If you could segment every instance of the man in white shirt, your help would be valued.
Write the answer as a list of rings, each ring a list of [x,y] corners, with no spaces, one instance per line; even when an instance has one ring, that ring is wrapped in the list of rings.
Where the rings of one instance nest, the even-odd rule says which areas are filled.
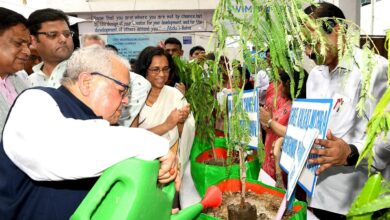
[[[90,47],[75,51],[68,62],[67,71],[62,81],[62,86],[57,89],[45,87],[29,89],[19,96],[10,112],[8,120],[5,126],[3,139],[0,143],[0,215],[4,220],[11,219],[68,219],[75,210],[95,182],[97,177],[106,169],[123,160],[133,157],[150,160],[160,157],[161,165],[158,178],[160,183],[166,183],[171,181],[177,176],[176,157],[170,150],[167,140],[144,129],[115,126],[109,126],[118,122],[122,106],[128,102],[129,67],[128,62],[109,50],[98,47]],[[137,172],[130,169],[129,172]]]
[[[68,16],[62,11],[48,8],[34,11],[28,18],[28,24],[31,35],[32,43],[33,46],[41,57],[43,62],[33,67],[33,73],[29,77],[32,86],[49,86],[57,89],[60,85],[60,81],[66,68],[66,61],[70,56],[74,50],[74,46],[72,38],[74,32],[70,30]]]
[[[321,3],[317,6],[310,6],[304,11],[318,21],[327,22],[319,26],[324,31],[327,47],[326,56],[321,59],[315,59],[317,66],[310,72],[307,84],[307,98],[330,98],[334,100],[332,113],[329,122],[329,129],[326,140],[316,140],[317,144],[322,145],[325,149],[313,149],[312,153],[320,155],[319,159],[312,159],[308,162],[321,165],[316,174],[319,174],[315,192],[309,204],[314,210],[314,214],[321,219],[344,219],[353,201],[360,191],[367,178],[366,164],[361,164],[355,169],[356,162],[363,147],[366,125],[378,100],[382,96],[386,89],[388,61],[382,57],[378,56],[373,57],[375,65],[371,78],[371,85],[368,92],[376,99],[367,98],[365,105],[365,111],[363,117],[358,117],[356,107],[360,97],[360,92],[363,81],[362,69],[364,65],[361,48],[354,48],[352,60],[341,60],[338,56],[338,31],[342,25],[336,19],[345,19],[344,15],[340,9],[329,3]],[[308,55],[314,58],[311,48],[307,48]]]

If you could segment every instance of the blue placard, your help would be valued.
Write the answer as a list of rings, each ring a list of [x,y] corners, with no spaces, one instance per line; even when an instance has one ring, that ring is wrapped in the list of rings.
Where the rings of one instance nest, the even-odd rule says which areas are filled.
[[[260,125],[259,104],[259,94],[257,89],[253,90],[245,90],[243,93],[242,98],[241,96],[244,111],[247,112],[250,120],[249,125],[250,138],[250,142],[248,143],[248,147],[255,149],[258,147],[259,139]],[[228,94],[227,104],[228,106],[228,113],[229,119],[231,114],[232,108],[233,94]],[[229,127],[229,132],[230,130],[230,120],[228,121]]]
[[[283,145],[280,163],[281,168],[290,175],[290,171],[294,169],[294,175],[298,175],[299,178],[298,183],[307,193],[310,198],[314,191],[317,179],[315,172],[318,169],[319,165],[313,165],[306,163],[307,159],[317,157],[317,155],[307,154],[307,148],[303,147],[305,138],[310,130],[316,129],[318,133],[317,138],[325,139],[330,115],[332,110],[333,99],[295,99],[293,103],[288,123],[288,125]],[[297,165],[302,160],[306,160],[301,173]],[[299,172],[299,174],[295,173],[295,172]]]

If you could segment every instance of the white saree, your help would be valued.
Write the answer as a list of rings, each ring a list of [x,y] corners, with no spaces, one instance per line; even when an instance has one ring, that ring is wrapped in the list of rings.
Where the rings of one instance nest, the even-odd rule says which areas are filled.
[[[190,113],[184,124],[181,136],[180,138],[177,126],[161,136],[168,138],[171,148],[178,140],[178,151],[180,167],[180,174],[182,181],[180,189],[180,203],[182,208],[185,208],[200,201],[200,197],[194,185],[190,172],[189,156],[190,154],[195,134],[195,121],[192,113]],[[151,106],[144,105],[139,115],[139,127],[147,129],[163,124],[174,108],[180,109],[188,104],[182,93],[175,88],[168,86],[164,86],[154,104]]]
[[[139,115],[139,127],[142,128],[148,129],[164,123],[167,118],[170,114],[175,108],[180,109],[188,104],[186,100],[179,90],[175,88],[168,86],[164,86],[154,104],[151,106],[144,105]],[[164,134],[162,136],[168,139],[171,147],[179,140],[179,144],[178,153],[181,166],[181,170],[184,171],[189,159],[189,156],[194,138],[195,132],[195,122],[192,114],[190,114],[184,124],[182,134],[180,138],[177,126],[172,129]],[[183,175],[183,172],[180,173]]]

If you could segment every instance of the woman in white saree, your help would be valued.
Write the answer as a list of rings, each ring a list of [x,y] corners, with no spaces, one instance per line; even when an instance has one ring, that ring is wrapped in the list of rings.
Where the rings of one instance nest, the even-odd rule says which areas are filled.
[[[156,47],[146,47],[140,54],[137,61],[135,72],[145,77],[150,82],[152,87],[144,106],[132,125],[147,129],[166,138],[170,141],[171,150],[179,155],[180,176],[179,181],[182,180],[180,191],[180,197],[181,207],[184,208],[200,200],[199,195],[194,187],[189,167],[189,157],[195,133],[195,120],[190,112],[189,105],[181,92],[175,88],[165,85],[168,80],[175,71],[175,65],[171,56],[164,51],[164,49]]]

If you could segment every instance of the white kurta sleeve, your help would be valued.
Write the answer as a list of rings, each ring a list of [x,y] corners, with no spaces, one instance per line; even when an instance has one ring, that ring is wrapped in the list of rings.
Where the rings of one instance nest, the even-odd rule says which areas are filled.
[[[356,130],[360,131],[360,138],[354,143],[357,147],[361,154],[364,149],[364,145],[366,137],[366,129],[368,120],[372,118],[372,115],[380,99],[386,91],[387,87],[388,77],[388,61],[384,58],[376,55],[376,65],[373,71],[371,78],[371,82],[369,91],[369,95],[366,100],[363,119],[361,120],[363,123],[358,124]]]
[[[5,151],[9,158],[23,171],[33,179],[40,181],[53,180],[76,179],[98,176],[107,168],[125,159],[132,157],[149,160],[166,155],[169,149],[168,141],[161,137],[143,129],[110,126],[106,120],[78,120],[64,117],[54,99],[44,91],[33,89],[25,92],[17,99],[5,127],[3,142]]]
[[[390,162],[390,137],[388,134],[385,140],[383,137],[377,137],[377,141],[376,139],[373,155],[374,153],[374,166],[379,170],[384,170],[389,166]]]

